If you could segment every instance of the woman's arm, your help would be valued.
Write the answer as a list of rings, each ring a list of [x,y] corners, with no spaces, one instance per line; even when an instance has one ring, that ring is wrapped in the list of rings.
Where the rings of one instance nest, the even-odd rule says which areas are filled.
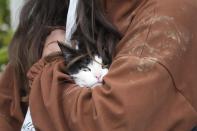
[[[21,127],[23,120],[23,116],[21,106],[21,102],[20,93],[19,89],[20,89],[17,85],[17,80],[15,76],[15,71],[11,64],[8,64],[0,79],[0,130],[5,131],[14,131],[14,130],[18,131],[22,128]]]
[[[63,59],[57,59],[52,62],[42,61],[33,66],[29,73],[29,77],[32,81],[32,89],[30,97],[30,107],[32,112],[32,116],[35,126],[44,131],[111,131],[178,131],[190,131],[197,123],[197,105],[196,101],[197,97],[197,87],[196,77],[197,71],[196,50],[197,46],[196,42],[197,26],[192,23],[197,23],[197,17],[193,17],[197,10],[197,6],[194,5],[195,1],[181,0],[177,0],[173,1],[169,0],[163,1],[149,0],[140,7],[136,12],[135,16],[124,37],[117,46],[117,54],[113,61],[108,73],[104,79],[105,85],[95,87],[94,89],[80,88],[64,73],[64,63]],[[31,74],[37,72],[36,76]]]

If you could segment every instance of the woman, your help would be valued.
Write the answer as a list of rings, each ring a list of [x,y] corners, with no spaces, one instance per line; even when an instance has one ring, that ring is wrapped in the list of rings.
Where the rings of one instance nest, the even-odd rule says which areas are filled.
[[[49,34],[55,28],[59,28],[65,24],[64,13],[67,11],[68,3],[63,0],[49,1],[30,0],[24,7],[19,27],[10,46],[10,63],[1,80],[0,87],[0,126],[3,131],[19,130],[23,120],[22,109],[24,109],[23,104],[20,104],[20,99],[30,93],[30,99],[29,99],[32,118],[37,130],[46,131],[132,131],[194,131],[197,124],[197,84],[196,79],[197,69],[196,50],[197,34],[196,17],[194,17],[197,10],[197,5],[195,0],[187,1],[189,0],[167,0],[163,1],[155,0],[123,0],[121,1],[93,0],[89,3],[86,1],[80,1],[78,11],[79,23],[75,35],[87,42],[87,49],[99,49],[99,40],[106,52],[99,52],[108,64],[110,64],[110,71],[104,79],[105,84],[97,87],[91,90],[87,88],[80,88],[65,74],[64,65],[64,60],[59,56],[53,56],[50,58],[40,58],[59,50],[55,41],[64,39],[64,34],[62,30],[56,30]],[[104,33],[100,33],[97,27],[101,27]],[[32,88],[29,93],[28,85]],[[25,75],[28,71],[28,80]]]

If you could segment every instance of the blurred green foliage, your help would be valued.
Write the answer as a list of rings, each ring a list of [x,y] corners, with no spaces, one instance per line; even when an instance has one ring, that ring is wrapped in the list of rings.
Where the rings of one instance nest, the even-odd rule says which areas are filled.
[[[8,52],[7,54],[8,44],[10,43],[12,36],[13,33],[12,33],[10,21],[10,13],[9,4],[9,0],[0,0],[0,69],[1,71],[1,67],[7,63],[8,61]]]

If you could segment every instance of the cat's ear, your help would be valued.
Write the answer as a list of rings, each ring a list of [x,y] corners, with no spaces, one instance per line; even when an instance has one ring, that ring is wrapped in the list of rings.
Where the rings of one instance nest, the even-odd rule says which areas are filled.
[[[63,57],[67,60],[65,61],[69,61],[70,60],[78,54],[78,51],[75,49],[74,49],[71,47],[67,45],[63,42],[57,41],[58,44],[63,55]]]

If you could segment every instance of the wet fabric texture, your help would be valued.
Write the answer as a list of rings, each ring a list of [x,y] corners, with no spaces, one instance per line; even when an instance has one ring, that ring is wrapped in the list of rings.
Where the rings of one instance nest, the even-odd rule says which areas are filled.
[[[196,79],[197,71],[197,23],[197,19],[196,15],[197,9],[197,0],[167,0],[163,1],[159,0],[108,0],[103,0],[105,10],[107,17],[118,29],[124,36],[118,44],[116,48],[116,54],[110,67],[109,72],[104,78],[104,85],[95,87],[94,89],[86,88],[79,88],[68,75],[65,74],[65,67],[63,58],[60,56],[49,59],[44,58],[34,64],[27,74],[30,81],[31,90],[30,97],[30,106],[33,122],[38,131],[191,131],[196,130],[197,120],[197,83]],[[10,76],[14,72],[9,65],[4,74],[0,84],[0,128],[4,131],[11,131],[18,129],[23,119],[19,102],[18,87],[15,87],[15,79]]]

